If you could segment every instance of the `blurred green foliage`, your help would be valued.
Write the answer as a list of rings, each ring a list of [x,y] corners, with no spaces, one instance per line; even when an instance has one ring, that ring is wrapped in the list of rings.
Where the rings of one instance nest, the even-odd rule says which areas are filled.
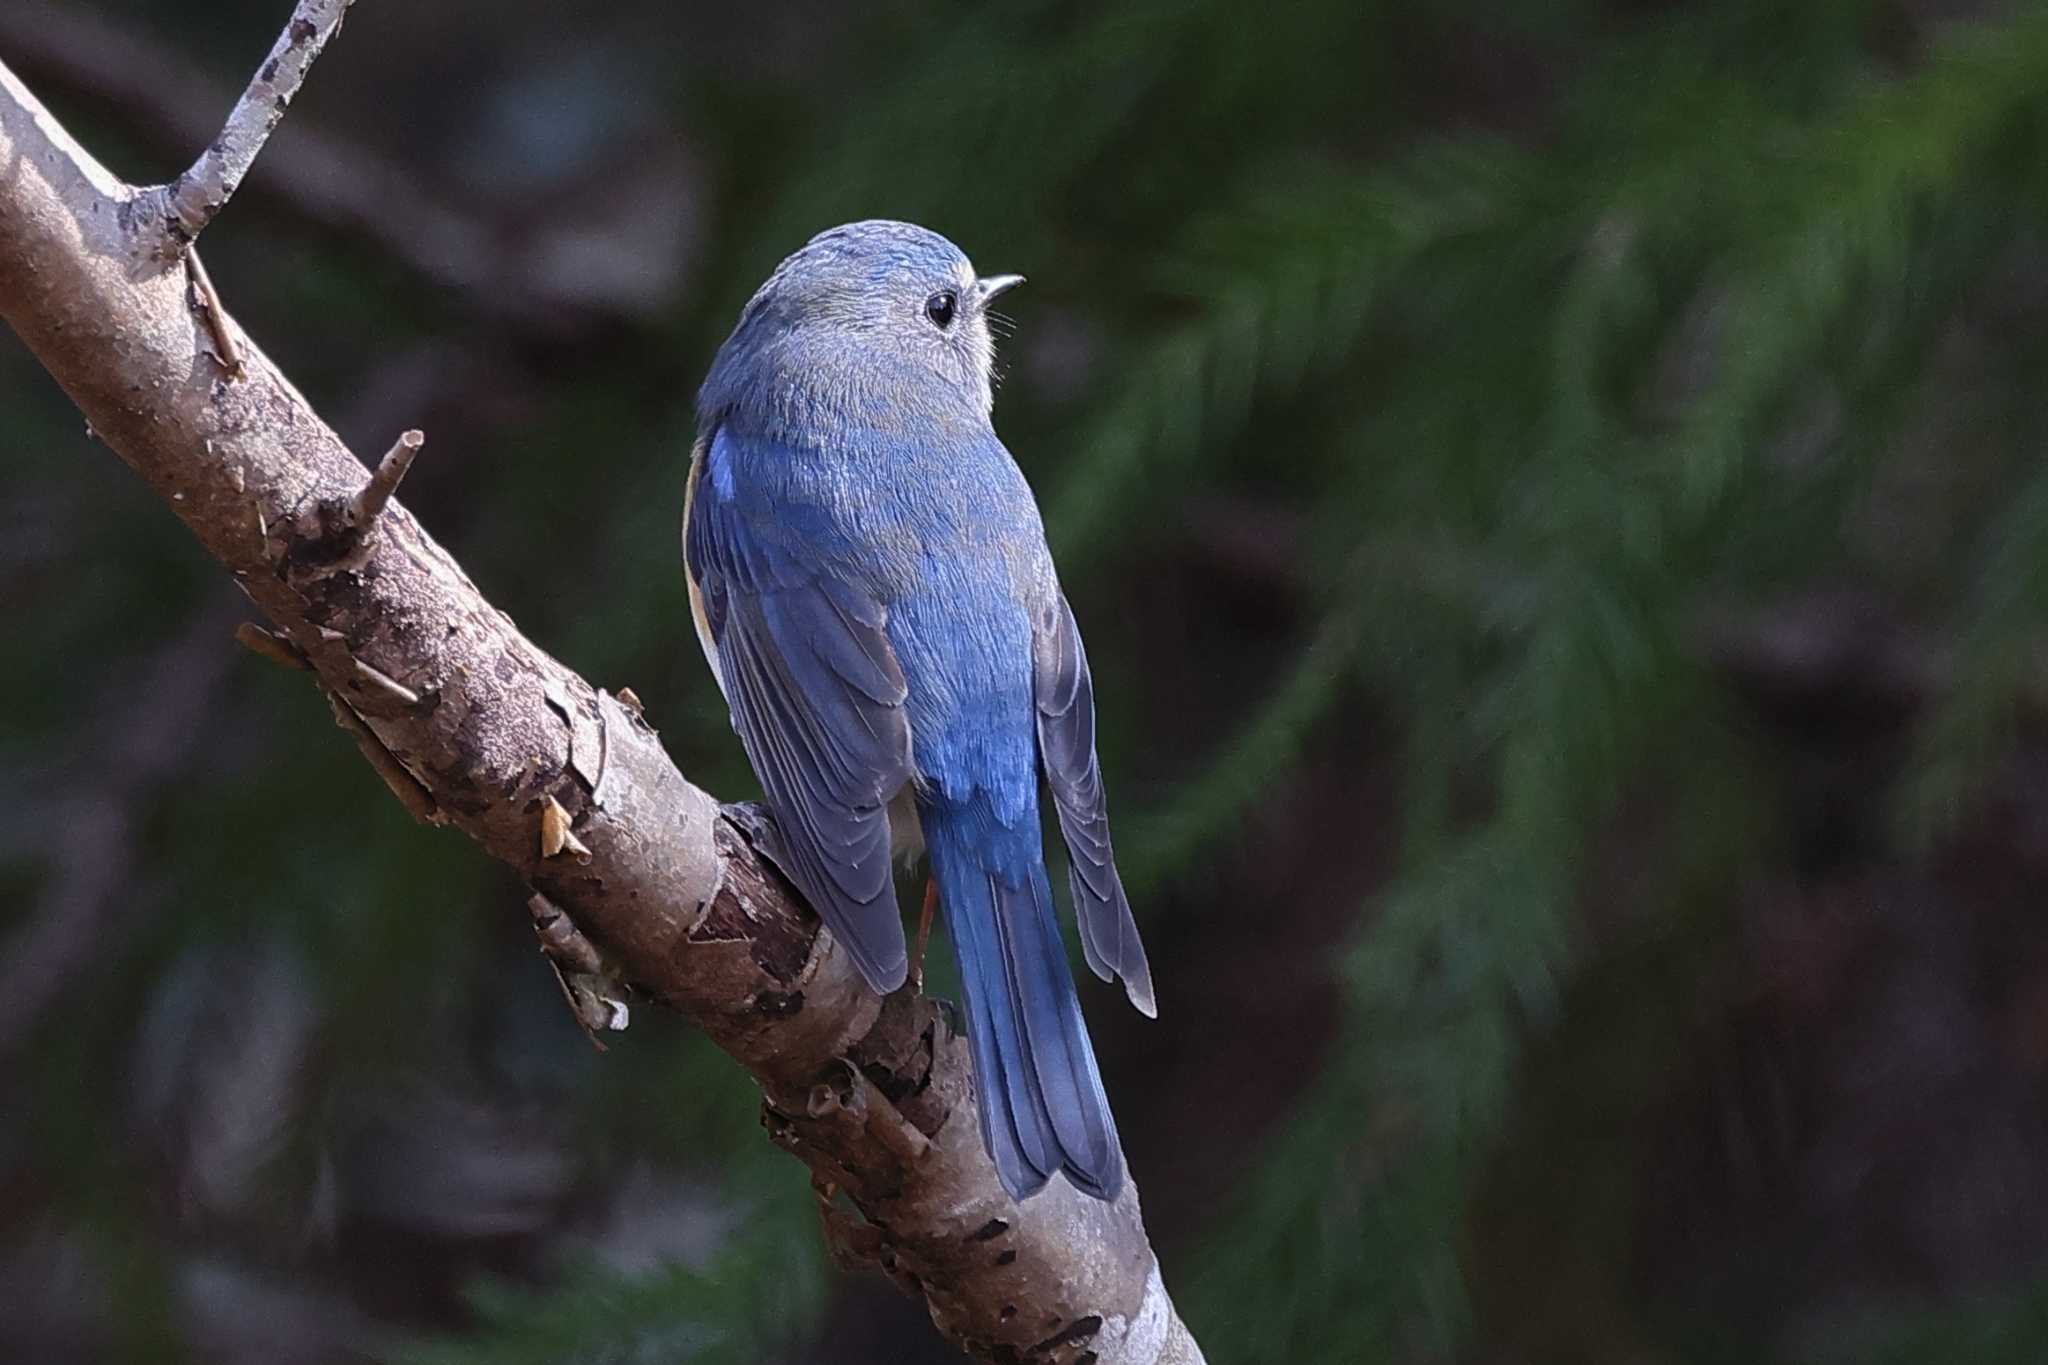
[[[723,795],[751,788],[694,656],[674,561],[688,391],[739,304],[811,232],[860,215],[928,222],[989,268],[1032,275],[998,423],[1037,488],[1101,680],[1106,765],[1132,898],[1158,941],[1164,1030],[1203,1007],[1213,983],[1174,970],[1177,943],[1215,923],[1261,935],[1270,911],[1212,875],[1322,739],[1367,729],[1391,737],[1392,771],[1357,776],[1393,786],[1399,861],[1304,976],[1333,985],[1343,1002],[1285,1111],[1217,1206],[1181,1214],[1168,1280],[1212,1360],[1467,1359],[1487,1338],[1472,1289],[1526,1249],[1488,1209],[1555,1218],[1535,1258],[1595,1263],[1582,1326],[1537,1359],[2036,1359],[2047,1348],[2036,1294],[1922,1312],[1887,1305],[1849,1353],[1787,1345],[1781,1322],[1707,1326],[1632,1298],[1639,1136],[1547,1123],[1551,1113],[1665,1099],[1689,1045],[1685,993],[1732,954],[1733,907],[1765,871],[1793,858],[1802,796],[1715,653],[1716,625],[1849,584],[1954,647],[1883,788],[1893,849],[1910,866],[1967,824],[2035,695],[2048,607],[2048,22],[2032,6],[1960,23],[1877,1],[1244,8],[1208,1],[976,9],[903,2],[831,22],[783,67],[692,54],[705,32],[629,6],[606,40],[660,51],[656,121],[699,140],[707,206],[690,287],[651,321],[517,343],[510,416],[470,419],[484,449],[433,440],[408,495],[526,630],[600,683],[633,682],[680,763]],[[236,667],[209,705],[206,736],[133,832],[138,907],[16,1065],[38,1103],[0,1135],[9,1168],[50,1191],[37,1217],[79,1220],[133,1307],[126,1331],[153,1352],[175,1338],[181,1257],[215,1242],[162,1205],[160,1173],[137,1151],[118,1085],[80,1079],[168,1064],[133,1037],[140,1002],[205,946],[263,941],[300,966],[319,1002],[319,1060],[294,1107],[267,1199],[312,1209],[350,1128],[413,1083],[530,1103],[579,1173],[552,1194],[539,1247],[452,1258],[467,1299],[394,1296],[402,1359],[754,1360],[797,1349],[796,1301],[818,1311],[828,1281],[796,1173],[755,1132],[747,1087],[710,1050],[656,1022],[598,1063],[557,1016],[545,974],[520,941],[516,892],[457,843],[412,831],[295,685]],[[68,791],[140,665],[221,592],[210,568],[111,460],[81,452],[75,417],[18,356],[0,372],[14,439],[10,520],[39,531],[7,588],[17,665],[0,677],[0,764],[39,791]],[[347,404],[372,358],[454,336],[482,348],[495,324],[459,297],[413,285],[370,247],[309,236],[239,205],[214,233],[226,287],[320,404]],[[711,1253],[648,1273],[597,1264],[542,1235],[577,1223],[576,1201],[639,1162],[687,1173],[717,1190],[729,1230]],[[1201,527],[1249,528],[1255,605],[1202,610]],[[1619,827],[1654,807],[1643,875],[1617,925],[1584,913]],[[318,119],[381,7],[365,4],[307,95]],[[15,924],[56,876],[31,847],[7,846]],[[218,21],[230,70],[275,17],[240,4]],[[556,31],[543,15],[497,37],[495,78]],[[1122,628],[1133,611],[1179,604],[1162,655],[1159,630]],[[121,119],[77,109],[79,130],[118,141]],[[172,30],[189,16],[170,2],[125,7]],[[1145,1177],[1154,1209],[1191,1197]]]

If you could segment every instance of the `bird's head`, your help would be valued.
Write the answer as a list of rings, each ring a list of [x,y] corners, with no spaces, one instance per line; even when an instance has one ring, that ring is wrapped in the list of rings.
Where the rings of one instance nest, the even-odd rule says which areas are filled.
[[[994,348],[989,309],[994,299],[1023,281],[1021,275],[978,275],[964,253],[945,237],[914,224],[870,219],[826,230],[781,263],[748,303],[721,359],[721,364],[788,343],[804,365],[861,389],[907,383],[922,387],[926,381],[987,413],[993,402]]]

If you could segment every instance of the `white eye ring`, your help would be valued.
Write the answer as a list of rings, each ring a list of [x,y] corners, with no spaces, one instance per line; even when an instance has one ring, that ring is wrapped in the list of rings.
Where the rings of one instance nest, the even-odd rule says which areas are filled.
[[[957,306],[957,297],[953,290],[942,290],[932,295],[926,300],[924,311],[929,320],[941,330],[947,329],[954,320]]]

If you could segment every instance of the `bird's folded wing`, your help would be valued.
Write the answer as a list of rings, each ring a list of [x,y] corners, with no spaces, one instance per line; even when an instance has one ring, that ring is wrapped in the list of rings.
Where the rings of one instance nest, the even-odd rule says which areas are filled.
[[[847,949],[868,982],[884,994],[903,984],[907,969],[905,939],[893,887],[887,802],[912,775],[905,678],[885,632],[886,610],[865,593],[758,534],[735,503],[700,486],[692,500],[685,546],[687,567],[701,597],[734,727],[762,784],[782,837],[785,870]]]
[[[1148,962],[1115,864],[1095,743],[1095,716],[1092,679],[1076,624],[1063,595],[1057,595],[1051,608],[1034,621],[1034,681],[1040,754],[1070,859],[1070,885],[1085,956],[1090,968],[1105,982],[1121,976],[1132,1004],[1149,1017],[1157,1014]]]

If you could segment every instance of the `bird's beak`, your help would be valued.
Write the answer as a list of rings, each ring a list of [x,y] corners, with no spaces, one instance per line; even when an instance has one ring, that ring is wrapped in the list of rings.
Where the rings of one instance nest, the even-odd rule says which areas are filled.
[[[1004,293],[1025,282],[1025,277],[1019,274],[1002,274],[978,278],[976,282],[976,289],[980,303],[985,306]]]

